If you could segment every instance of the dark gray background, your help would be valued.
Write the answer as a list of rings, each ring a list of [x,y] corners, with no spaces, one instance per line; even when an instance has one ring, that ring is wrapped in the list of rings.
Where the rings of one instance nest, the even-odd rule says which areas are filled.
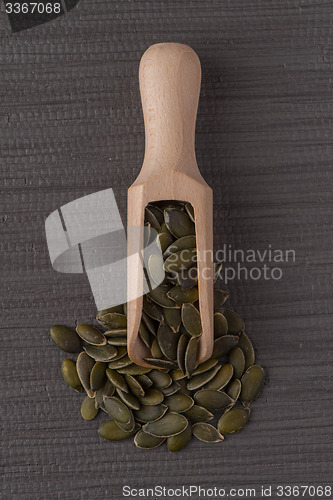
[[[333,484],[332,440],[332,228],[333,148],[332,55],[333,7],[331,2],[292,0],[195,0],[191,1],[81,0],[76,8],[64,17],[29,31],[12,34],[1,3],[0,33],[1,251],[1,490],[1,499],[38,500],[43,499],[120,499],[122,485],[140,486],[192,484],[259,488],[263,484]],[[123,218],[126,214],[126,191],[138,173],[144,154],[144,133],[138,86],[138,66],[141,55],[150,44],[162,41],[177,41],[191,44],[201,59],[203,74],[197,129],[197,157],[203,176],[214,189],[214,229],[216,249],[224,244],[243,249],[295,249],[297,261],[283,264],[283,278],[279,281],[234,280],[226,286],[231,294],[230,305],[244,317],[248,333],[254,342],[258,362],[265,367],[268,379],[261,397],[255,402],[249,428],[219,445],[205,445],[195,439],[183,453],[171,454],[165,447],[149,452],[139,451],[131,442],[105,443],[96,435],[100,421],[83,422],[79,413],[81,397],[66,387],[60,372],[60,361],[66,356],[49,341],[48,327],[53,323],[73,324],[93,319],[96,310],[85,275],[60,275],[51,268],[44,233],[45,217],[64,203],[110,186],[114,188]]]

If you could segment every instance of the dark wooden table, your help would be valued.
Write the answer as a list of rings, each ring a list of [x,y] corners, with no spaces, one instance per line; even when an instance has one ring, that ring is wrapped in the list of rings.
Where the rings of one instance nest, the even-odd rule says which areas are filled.
[[[138,487],[193,485],[255,489],[259,499],[261,485],[333,485],[332,447],[333,443],[332,363],[333,355],[332,316],[332,233],[333,217],[332,66],[333,4],[306,0],[229,0],[118,0],[81,0],[76,8],[61,18],[31,30],[12,34],[6,16],[0,16],[1,269],[1,499],[8,500],[90,499],[121,500],[123,484]],[[101,441],[96,432],[103,417],[89,423],[82,420],[78,409],[82,398],[64,386],[59,365],[64,356],[49,340],[49,325],[61,322],[69,325],[92,320],[96,312],[86,275],[62,275],[51,269],[44,231],[45,218],[62,204],[105,188],[113,186],[124,221],[126,214],[126,190],[138,174],[144,151],[144,134],[137,78],[139,58],[150,44],[162,41],[177,41],[191,44],[201,59],[203,74],[197,129],[197,158],[204,177],[214,189],[214,220],[215,248],[294,250],[296,261],[245,263],[247,270],[265,265],[282,268],[282,279],[245,279],[245,274],[220,286],[231,291],[230,305],[244,317],[248,334],[254,342],[258,362],[265,367],[268,379],[261,396],[253,406],[251,424],[240,434],[226,439],[222,445],[205,445],[195,439],[182,453],[172,454],[164,447],[148,452],[138,450],[131,442],[113,443]]]

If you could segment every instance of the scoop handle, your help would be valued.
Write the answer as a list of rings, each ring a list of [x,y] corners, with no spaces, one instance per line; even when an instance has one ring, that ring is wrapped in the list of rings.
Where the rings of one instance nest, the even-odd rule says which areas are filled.
[[[195,157],[195,128],[201,81],[201,66],[198,56],[190,46],[177,43],[159,43],[149,47],[141,59],[139,71],[139,80],[145,127],[145,156],[142,169],[145,173],[152,174],[158,169],[175,169],[191,174],[198,169]]]

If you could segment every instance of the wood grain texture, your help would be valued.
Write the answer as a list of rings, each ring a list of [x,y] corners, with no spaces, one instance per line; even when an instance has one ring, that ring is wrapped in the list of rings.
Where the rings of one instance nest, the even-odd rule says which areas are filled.
[[[1,468],[0,497],[6,500],[85,499],[120,500],[122,484],[137,486],[189,484],[254,487],[264,484],[326,484],[333,480],[332,447],[332,238],[333,213],[332,60],[333,9],[330,2],[275,0],[252,2],[246,0],[92,1],[82,0],[68,15],[36,29],[12,35],[5,17],[0,15],[0,23],[1,263]],[[57,321],[70,325],[92,319],[96,311],[85,275],[58,275],[50,266],[44,233],[44,219],[63,203],[110,186],[114,188],[124,222],[126,218],[126,191],[138,174],[144,152],[144,131],[137,76],[140,57],[149,44],[167,41],[187,43],[198,53],[202,66],[202,85],[196,135],[197,160],[204,179],[214,188],[214,246],[219,250],[224,244],[241,249],[295,249],[296,261],[283,264],[282,280],[234,280],[220,286],[231,291],[230,305],[244,317],[248,334],[254,342],[258,360],[269,376],[261,397],[254,405],[248,429],[218,445],[205,445],[194,439],[187,451],[174,455],[161,448],[145,453],[130,443],[103,443],[97,435],[98,422],[82,422],[79,411],[81,397],[67,388],[61,379],[60,362],[65,356],[49,341],[48,327]]]

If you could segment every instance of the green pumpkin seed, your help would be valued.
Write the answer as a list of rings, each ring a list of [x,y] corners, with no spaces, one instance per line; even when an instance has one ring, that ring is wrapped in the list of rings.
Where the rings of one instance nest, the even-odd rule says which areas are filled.
[[[151,346],[151,355],[154,356],[152,357],[157,359],[163,357],[163,354],[159,346],[158,341],[157,339],[154,339]]]
[[[222,264],[218,264],[214,263],[214,278],[213,282],[214,284],[216,283],[218,278],[220,277],[220,273],[222,268]]]
[[[165,308],[176,308],[180,307],[175,303],[175,301],[169,297],[167,295],[171,288],[167,285],[162,284],[157,287],[149,292],[149,297],[157,304]]]
[[[180,369],[183,373],[186,373],[185,358],[185,356],[189,340],[187,336],[188,335],[182,334],[179,339],[177,349],[177,359],[178,365]]]
[[[140,402],[137,398],[136,396],[129,392],[127,393],[117,388],[116,391],[117,393],[121,399],[130,409],[135,410],[139,410],[141,406]]]
[[[157,244],[162,253],[164,253],[168,247],[172,244],[173,240],[173,238],[169,232],[167,233],[165,232],[160,232],[157,238]],[[161,231],[162,231],[162,227],[161,226]]]
[[[222,366],[221,366],[216,374],[212,380],[206,384],[204,388],[208,390],[216,390],[218,391],[225,387],[231,379],[233,375],[233,366],[230,364],[226,364]]]
[[[106,380],[104,384],[100,389],[96,391],[95,396],[95,406],[96,408],[100,408],[104,403],[104,396],[110,397],[114,395],[115,389],[114,385],[107,379]]]
[[[172,382],[172,384],[166,388],[162,389],[161,390],[161,391],[164,395],[166,397],[171,395],[174,394],[180,390],[180,384],[177,382]]]
[[[146,375],[139,375],[138,374],[137,379],[143,388],[146,389],[151,386],[153,385],[153,383],[151,379]]]
[[[214,443],[219,442],[224,440],[224,438],[222,434],[214,427],[210,424],[206,423],[199,422],[201,423],[197,423],[193,424],[192,429],[192,434],[200,440],[206,442]]]
[[[220,365],[216,365],[218,366],[215,366],[209,370],[197,375],[192,376],[190,380],[187,383],[187,388],[190,390],[196,390],[213,379],[220,369]]]
[[[174,381],[178,381],[186,378],[186,373],[185,373],[179,368],[174,370],[171,373],[171,377]]]
[[[130,415],[130,420],[127,422],[126,423],[117,421],[117,424],[120,425],[118,426],[124,430],[124,431],[129,432],[133,431],[135,427],[135,420],[132,412],[129,407]],[[119,391],[118,388],[117,391]],[[125,394],[124,392],[123,394]],[[133,397],[134,399],[134,396]]]
[[[89,397],[93,397],[94,396],[90,386],[90,373],[95,363],[92,358],[87,355],[83,350],[79,355],[77,359],[76,366],[77,373],[83,387],[86,391]]]
[[[102,316],[107,313],[117,313],[124,314],[124,309],[123,304],[118,305],[114,306],[98,311],[96,318],[97,320],[98,318],[98,317]]]
[[[224,409],[232,403],[231,399],[228,395],[223,392],[221,392],[214,390],[208,390],[204,389],[195,393],[194,398],[195,402],[199,405],[209,410],[220,410]]]
[[[218,360],[213,358],[211,358],[206,361],[200,364],[194,371],[192,375],[193,376],[195,376],[205,372],[206,371],[207,371],[214,367],[218,362]]]
[[[117,346],[117,354],[116,356],[112,358],[112,360],[109,364],[113,362],[115,362],[125,357],[127,353],[127,345],[123,346]],[[110,368],[112,368],[111,366]]]
[[[245,358],[245,370],[246,370],[255,363],[255,355],[253,347],[251,342],[247,335],[243,332],[242,332],[239,337],[238,348],[239,346],[242,350],[244,354]]]
[[[176,363],[175,363],[172,361],[164,359],[150,358],[144,358],[144,362],[145,361],[153,366],[163,369],[167,369],[168,370],[176,367]]]
[[[173,274],[178,273],[185,269],[190,268],[197,263],[197,252],[195,248],[191,248],[189,249],[185,249],[175,253],[172,253],[164,262],[164,270],[169,273]]]
[[[191,220],[195,223],[195,219],[194,210],[193,206],[189,203],[186,203],[185,205],[185,209],[189,216]]]
[[[158,207],[152,204],[148,204],[147,207],[148,208],[150,212],[152,212],[160,225],[162,225],[164,222],[164,214],[162,210]]]
[[[164,216],[166,225],[172,235],[177,238],[180,238],[184,236],[191,235],[195,234],[195,225],[185,211],[174,208],[169,208],[164,211]]]
[[[141,429],[137,433],[134,438],[134,442],[137,447],[143,449],[152,449],[157,447],[161,445],[165,440],[165,438],[157,437],[147,433]]]
[[[159,322],[163,321],[164,318],[163,313],[161,307],[160,307],[152,301],[145,295],[143,298],[143,309],[146,314],[151,318]]]
[[[217,358],[221,358],[227,355],[231,350],[233,347],[237,346],[239,338],[236,336],[229,335],[225,335],[221,337],[220,337],[214,341],[213,348],[213,352],[212,357]]]
[[[202,327],[200,314],[197,308],[192,304],[183,304],[181,312],[182,321],[184,326],[191,336],[197,337],[202,334]]]
[[[92,345],[105,345],[107,341],[107,340],[103,333],[93,326],[82,323],[77,326],[76,329],[77,334],[81,337],[81,339],[88,343]]]
[[[160,234],[166,234],[171,237],[172,241],[173,241],[174,238],[168,229],[165,223],[165,222],[161,225],[161,229]]]
[[[111,330],[104,332],[104,336],[108,338],[107,339],[115,337],[123,337],[127,338],[127,329],[118,329],[114,330]]]
[[[228,333],[228,324],[226,319],[221,312],[217,312],[215,313],[214,314],[214,338],[216,339]]]
[[[140,402],[141,403],[149,406],[152,405],[156,405],[160,404],[164,400],[164,396],[162,392],[159,390],[151,387],[147,389],[146,388],[145,394],[139,398]]]
[[[132,413],[130,409],[119,399],[113,396],[111,397],[104,397],[104,405],[106,410],[110,417],[118,423],[127,423],[131,421],[131,417]]]
[[[163,416],[166,412],[167,411],[167,407],[161,404],[159,404],[155,406],[150,406],[142,404],[140,409],[138,411],[134,411],[134,415],[137,421],[141,422],[142,423],[146,423],[151,422],[157,420]]]
[[[110,337],[109,337],[106,344],[118,347],[122,347],[127,346],[127,338],[125,337],[119,337],[114,336]]]
[[[181,322],[181,310],[179,309],[173,309],[169,308],[169,309],[165,308],[164,310],[163,308],[163,315],[166,322],[174,332],[178,332]]]
[[[111,383],[117,388],[118,388],[125,392],[129,392],[129,389],[123,377],[117,371],[113,369],[107,368],[106,370],[106,374]]]
[[[158,343],[161,350],[165,357],[166,357],[172,361],[177,361],[177,350],[178,342],[181,335],[172,331],[170,327],[166,323],[162,322],[158,327],[157,336]]]
[[[97,346],[89,345],[85,347],[84,348],[87,354],[96,361],[110,361],[115,357],[116,357],[118,353],[116,347],[115,347],[111,345],[107,344],[102,346]]]
[[[129,375],[125,375],[125,380],[130,390],[136,397],[140,397],[144,396],[145,392],[144,388],[142,386],[138,380],[133,376]]]
[[[230,351],[229,356],[229,363],[233,365],[234,371],[234,377],[238,379],[240,379],[244,371],[245,367],[245,357],[241,348],[237,347],[235,347]]]
[[[242,387],[240,395],[240,399],[243,405],[246,406],[250,405],[257,397],[261,391],[263,387],[265,379],[264,371],[262,367],[258,365],[253,365],[245,372],[241,379]]]
[[[116,360],[111,360],[113,361],[109,362],[108,367],[112,369],[120,369],[126,367],[127,367],[133,364],[131,360],[127,354],[126,355]]]
[[[221,417],[218,422],[217,427],[220,432],[227,435],[239,432],[245,427],[248,422],[250,414],[250,410],[243,408],[232,408],[225,412]]]
[[[146,374],[150,372],[151,370],[151,368],[149,368],[137,365],[133,363],[131,365],[118,369],[118,373],[123,374],[133,375],[134,376]]]
[[[74,330],[62,325],[53,325],[50,329],[50,334],[51,338],[56,345],[61,349],[66,352],[72,353],[76,353],[81,351],[81,340]]]
[[[197,361],[198,343],[198,341],[196,337],[192,337],[189,341],[186,349],[185,356],[185,370],[188,377],[191,377],[195,369]]]
[[[167,291],[167,296],[171,301],[171,299],[175,301],[175,303],[181,304],[190,303],[196,302],[199,298],[198,291],[197,287],[194,287],[183,290],[181,286],[179,285],[174,286],[176,287],[171,288],[171,289],[168,293]]]
[[[163,282],[164,278],[165,278],[164,265],[163,257],[161,255],[157,254],[153,254],[149,256],[147,266],[148,268],[149,278],[151,278],[156,285],[158,285]]]
[[[150,207],[146,207],[145,210],[145,222],[149,223],[153,229],[154,228],[157,232],[160,232],[161,228],[161,227],[156,217],[153,212],[152,212]]]
[[[80,381],[77,371],[75,362],[70,359],[64,359],[62,362],[61,366],[61,370],[63,377],[67,384],[77,392],[82,392],[83,388]]]
[[[105,327],[110,330],[122,329],[126,329],[127,327],[127,319],[125,315],[123,314],[117,313],[113,312],[115,313],[107,313],[97,317],[97,321]]]
[[[185,447],[190,441],[192,437],[192,435],[191,424],[187,424],[189,425],[180,433],[172,436],[167,437],[167,444],[168,448],[171,452],[175,452],[179,451]]]
[[[153,341],[150,333],[143,322],[141,321],[139,328],[139,337],[147,348],[150,349]]]
[[[82,401],[80,410],[82,418],[87,421],[93,420],[96,416],[99,410],[95,407],[95,403],[94,399],[89,398],[89,396],[86,396],[84,400]]]
[[[193,399],[189,396],[184,394],[178,393],[165,397],[164,404],[168,407],[169,411],[173,412],[180,413],[184,412],[188,410],[192,407],[194,403]]]
[[[153,369],[149,374],[149,379],[154,383],[154,387],[158,389],[162,389],[166,388],[170,386],[172,382],[172,379],[169,374],[166,373],[159,370]]]
[[[214,292],[214,309],[215,311],[219,309],[229,297],[229,293],[228,292],[223,290],[215,289]]]
[[[197,266],[193,266],[188,269],[181,270],[177,275],[177,279],[178,283],[184,291],[186,289],[192,288],[197,285],[198,281],[198,273]]]
[[[168,412],[159,419],[148,423],[143,426],[143,430],[148,433],[155,436],[160,437],[167,437],[178,434],[185,430],[188,424],[187,418],[182,415],[172,412]]]
[[[238,314],[231,310],[227,309],[225,309],[223,313],[227,321],[228,325],[228,334],[237,334],[243,331],[245,327],[245,326],[243,321]]]
[[[194,404],[190,409],[183,413],[192,423],[202,422],[206,422],[214,418],[214,415],[204,407]]]
[[[142,312],[142,322],[153,336],[155,337],[156,335],[156,329],[154,320],[143,311]]]
[[[106,364],[102,362],[96,362],[91,371],[90,376],[90,382],[91,390],[94,392],[100,389],[104,383],[105,381],[105,376]]]
[[[234,402],[236,402],[240,394],[241,390],[241,383],[239,379],[235,379],[231,381],[226,391],[227,394],[232,398]]]
[[[165,251],[163,257],[166,259],[173,254],[180,252],[183,250],[194,249],[196,248],[196,239],[194,235],[190,235],[192,236],[185,236],[176,240],[176,241],[172,242]]]
[[[127,432],[122,429],[116,422],[115,420],[109,420],[102,424],[98,430],[99,436],[107,440],[116,441],[118,441],[126,439],[132,436],[133,435],[133,431],[131,432]]]

